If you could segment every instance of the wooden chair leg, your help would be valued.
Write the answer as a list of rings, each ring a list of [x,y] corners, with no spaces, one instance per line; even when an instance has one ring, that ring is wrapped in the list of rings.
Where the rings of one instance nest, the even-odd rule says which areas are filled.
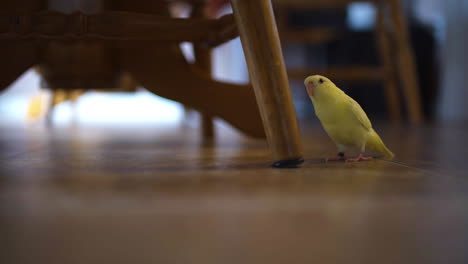
[[[47,108],[45,117],[46,123],[46,124],[51,125],[52,125],[54,112],[55,112],[55,108],[60,102],[64,101],[65,96],[64,91],[57,89],[53,89],[55,90],[50,90],[51,95],[49,103],[49,105]]]
[[[211,52],[208,48],[202,47],[197,46],[199,45],[194,45],[194,53],[196,64],[200,69],[204,71],[209,75],[211,75]],[[213,122],[213,116],[208,113],[201,112],[201,122],[202,136],[206,139],[213,138],[215,134]]]
[[[424,121],[421,104],[420,94],[418,84],[416,68],[414,61],[414,58],[412,50],[410,46],[410,40],[408,36],[408,30],[402,11],[399,0],[386,0],[389,4],[390,17],[393,25],[397,48],[399,63],[399,67],[398,67],[401,80],[403,87],[404,96],[406,101],[410,122],[415,123],[421,123]]]
[[[211,49],[205,46],[205,47],[198,44],[194,44],[194,50],[195,64],[200,70],[205,72],[207,76],[212,76],[212,64],[211,60],[212,58]],[[214,132],[213,116],[208,113],[201,112],[201,125],[202,135],[204,139],[209,139],[214,137],[215,131]],[[198,2],[193,5],[191,17],[205,17],[205,8],[204,2]]]
[[[252,83],[267,137],[274,159],[273,167],[291,167],[299,165],[303,160],[302,148],[296,119],[281,49],[277,29],[270,0],[232,0],[234,15],[236,20]]]
[[[384,12],[384,5],[380,4],[377,8],[378,11],[377,16],[377,23],[376,28],[377,42],[380,55],[381,63],[381,67],[383,68],[384,76],[384,87],[387,103],[387,108],[389,112],[390,120],[395,121],[401,121],[402,117],[400,100],[399,95],[398,88],[396,84],[396,77],[394,61],[392,57],[391,52],[390,41],[387,29],[385,25]]]

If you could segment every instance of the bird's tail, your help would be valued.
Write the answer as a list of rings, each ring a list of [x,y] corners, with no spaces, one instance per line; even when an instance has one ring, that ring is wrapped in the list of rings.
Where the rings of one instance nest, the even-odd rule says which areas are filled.
[[[394,154],[387,148],[377,133],[372,129],[371,133],[369,136],[366,146],[367,149],[383,154],[385,159],[390,160],[394,159]]]

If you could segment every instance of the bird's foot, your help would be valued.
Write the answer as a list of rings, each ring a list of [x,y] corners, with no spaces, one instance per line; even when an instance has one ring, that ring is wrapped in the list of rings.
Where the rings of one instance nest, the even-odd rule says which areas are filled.
[[[364,157],[361,152],[358,157],[354,158],[350,158],[346,159],[346,162],[352,162],[367,161],[372,160],[373,158],[369,156],[370,157]]]
[[[327,161],[325,162],[334,161],[346,161],[345,154],[343,152],[339,152],[336,157],[328,158],[324,159]]]

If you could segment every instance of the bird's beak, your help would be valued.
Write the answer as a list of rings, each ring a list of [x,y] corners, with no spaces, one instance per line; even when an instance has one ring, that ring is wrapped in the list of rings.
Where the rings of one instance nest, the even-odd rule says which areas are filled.
[[[314,95],[314,86],[312,82],[308,82],[310,83],[307,83],[306,88],[309,95],[309,96],[313,97]]]

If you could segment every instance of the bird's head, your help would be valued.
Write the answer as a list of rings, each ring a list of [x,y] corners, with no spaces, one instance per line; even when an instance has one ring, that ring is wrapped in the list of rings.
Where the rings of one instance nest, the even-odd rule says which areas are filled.
[[[332,81],[325,77],[320,75],[315,75],[307,77],[304,81],[304,84],[306,87],[308,94],[311,98],[315,98],[324,96],[331,93],[335,90],[336,87]]]

